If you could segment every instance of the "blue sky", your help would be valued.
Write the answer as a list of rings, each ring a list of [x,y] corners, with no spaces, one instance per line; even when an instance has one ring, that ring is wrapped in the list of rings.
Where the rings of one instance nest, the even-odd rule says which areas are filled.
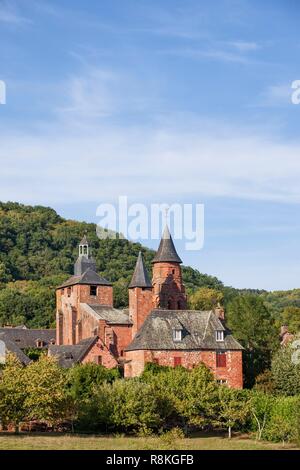
[[[7,104],[0,106],[0,200],[53,206],[62,216],[97,222],[96,209],[101,202],[115,201],[119,195],[128,195],[131,202],[205,203],[205,245],[199,252],[184,251],[184,242],[176,242],[183,262],[222,279],[227,285],[275,290],[300,287],[299,213],[300,191],[300,142],[299,135],[300,107],[291,103],[291,83],[300,78],[300,44],[299,29],[300,5],[297,0],[221,0],[212,2],[197,0],[103,0],[99,2],[78,0],[0,0],[0,77],[7,85]],[[155,247],[156,242],[143,241],[148,246]]]

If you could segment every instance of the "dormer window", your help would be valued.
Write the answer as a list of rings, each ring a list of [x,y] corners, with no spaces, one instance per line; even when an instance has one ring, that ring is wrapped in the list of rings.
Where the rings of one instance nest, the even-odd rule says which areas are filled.
[[[222,330],[217,330],[216,333],[216,340],[217,342],[221,342],[224,341],[224,331]]]
[[[173,329],[173,340],[174,342],[178,342],[182,341],[182,330],[180,329]]]
[[[90,287],[90,296],[96,296],[97,294],[97,286],[93,285],[91,286]]]
[[[37,348],[43,348],[44,344],[44,342],[42,340],[38,339],[37,338],[36,343]]]

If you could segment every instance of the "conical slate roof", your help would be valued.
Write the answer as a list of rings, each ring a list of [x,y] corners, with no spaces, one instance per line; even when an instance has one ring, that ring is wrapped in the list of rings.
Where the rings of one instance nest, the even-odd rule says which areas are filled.
[[[158,250],[152,262],[152,263],[165,262],[182,263],[182,261],[179,257],[176,251],[170,232],[168,227],[166,224]]]
[[[136,264],[133,276],[131,281],[128,288],[141,287],[151,288],[152,286],[151,282],[149,278],[148,273],[145,266],[142,254],[140,251],[138,257]]]

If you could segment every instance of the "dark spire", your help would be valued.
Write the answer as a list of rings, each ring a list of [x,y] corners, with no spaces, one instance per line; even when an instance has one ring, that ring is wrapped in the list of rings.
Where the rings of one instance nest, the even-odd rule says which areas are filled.
[[[182,261],[179,257],[176,251],[171,235],[168,226],[166,224],[158,250],[152,262],[153,263],[163,262],[182,263]]]
[[[144,262],[143,257],[141,252],[139,252],[135,268],[132,279],[130,283],[129,288],[139,287],[152,288],[152,285],[147,272]]]

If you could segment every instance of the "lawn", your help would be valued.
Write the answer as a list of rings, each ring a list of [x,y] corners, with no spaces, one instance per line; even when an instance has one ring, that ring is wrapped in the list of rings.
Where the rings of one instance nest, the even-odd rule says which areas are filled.
[[[257,450],[288,449],[295,448],[295,446],[270,443],[266,442],[257,442],[247,436],[235,436],[230,440],[223,436],[206,436],[177,439],[170,442],[164,440],[158,437],[131,437],[115,436],[75,435],[50,435],[42,434],[30,435],[26,434],[18,435],[3,435],[0,435],[0,450],[106,450],[163,450],[165,449],[172,450]]]

